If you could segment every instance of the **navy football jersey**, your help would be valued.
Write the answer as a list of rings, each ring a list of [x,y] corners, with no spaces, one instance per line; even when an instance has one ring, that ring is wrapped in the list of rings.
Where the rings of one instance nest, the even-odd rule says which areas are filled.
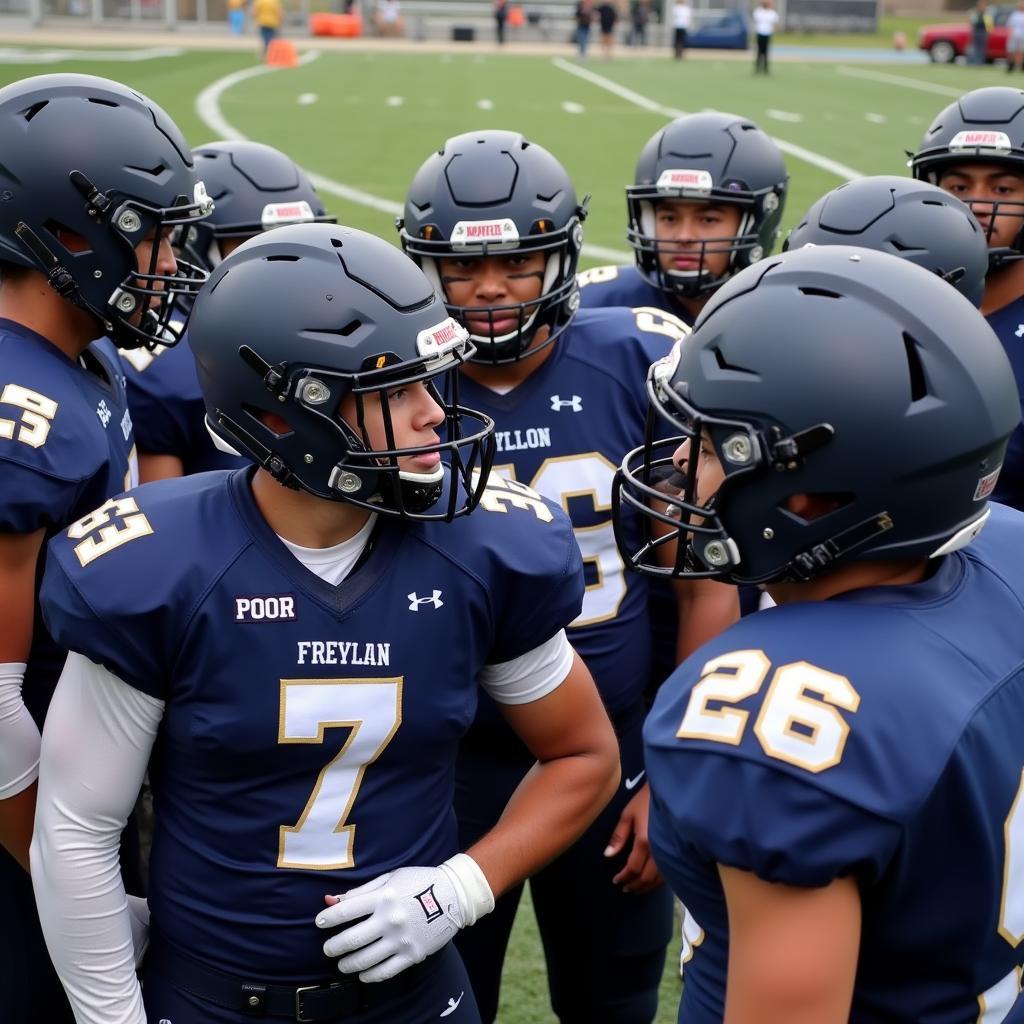
[[[477,511],[450,524],[378,521],[368,553],[341,584],[333,587],[305,568],[271,531],[253,501],[249,469],[158,481],[108,503],[53,540],[42,593],[44,615],[61,643],[102,664],[137,689],[166,702],[150,768],[157,819],[149,873],[153,924],[173,943],[202,961],[229,971],[289,980],[330,973],[313,920],[328,893],[340,893],[403,865],[435,865],[458,851],[453,802],[455,751],[476,710],[479,671],[487,664],[512,660],[548,640],[578,613],[583,595],[582,566],[570,525],[562,512],[525,488],[492,480]]]
[[[684,308],[643,278],[635,266],[623,266],[607,265],[588,269],[578,273],[577,278],[580,288],[581,308],[585,309],[615,306],[636,307],[651,307],[669,311],[689,325],[693,323],[690,315]]]
[[[1001,341],[1012,366],[1022,404],[1024,406],[1024,295],[1009,304],[989,315],[986,319]],[[998,479],[992,500],[1024,510],[1024,425],[1018,425],[1010,439],[1004,460],[1003,468]]]
[[[216,469],[238,468],[246,464],[244,459],[223,452],[215,447],[205,426],[205,406],[199,383],[194,359],[186,335],[171,348],[159,347],[153,352],[139,349],[121,352],[127,379],[129,403],[135,425],[138,447],[143,454],[175,456],[181,460],[185,475]]]
[[[111,496],[138,483],[132,422],[126,403],[124,379],[115,349],[107,340],[92,343],[76,363],[40,335],[8,319],[0,321],[0,532],[27,534],[42,528],[52,535]],[[37,615],[24,690],[25,700],[37,721],[41,721],[65,657],[53,643]]]
[[[524,381],[504,396],[464,376],[459,384],[463,402],[495,419],[497,448],[492,474],[518,480],[566,508],[583,554],[587,585],[582,611],[569,630],[569,639],[589,667],[610,713],[629,707],[642,693],[648,678],[650,630],[647,608],[647,579],[626,572],[615,542],[611,517],[611,480],[626,453],[643,440],[647,411],[646,379],[650,364],[666,355],[685,329],[669,315],[650,309],[616,309],[581,311],[558,340],[552,354]],[[635,516],[626,518],[626,533],[640,545],[640,523]]]
[[[841,594],[827,601],[791,603],[743,619],[688,659],[662,688],[645,728],[646,763],[652,790],[650,839],[658,865],[687,908],[689,959],[679,1019],[687,1024],[708,1024],[722,1020],[728,953],[728,919],[716,863],[737,867],[772,882],[811,888],[851,875],[861,887],[863,920],[860,955],[850,1020],[854,1024],[957,1024],[1002,1021],[1019,990],[1024,924],[1024,515],[993,505],[991,519],[975,543],[942,559],[929,579],[907,587],[884,586]]]

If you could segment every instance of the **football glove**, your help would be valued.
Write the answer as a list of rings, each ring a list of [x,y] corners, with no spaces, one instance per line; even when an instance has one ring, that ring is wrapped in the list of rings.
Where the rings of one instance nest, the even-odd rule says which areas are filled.
[[[325,942],[323,948],[326,956],[339,958],[338,967],[342,973],[359,975],[360,980],[371,983],[389,979],[441,949],[461,929],[470,925],[494,908],[494,898],[483,872],[470,856],[460,853],[436,867],[404,867],[383,875],[338,897],[339,902],[323,911],[316,918],[317,927],[324,929],[348,925]]]

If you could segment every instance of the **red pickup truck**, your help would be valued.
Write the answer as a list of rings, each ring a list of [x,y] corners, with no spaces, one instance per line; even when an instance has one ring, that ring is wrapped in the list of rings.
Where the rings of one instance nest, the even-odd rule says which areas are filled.
[[[971,29],[968,23],[963,22],[923,26],[919,32],[919,49],[926,51],[934,63],[951,63],[958,57],[966,56],[970,48]],[[993,18],[993,26],[988,35],[986,60],[990,62],[1006,56],[1007,27],[1006,22],[1014,7],[993,7],[988,10]]]

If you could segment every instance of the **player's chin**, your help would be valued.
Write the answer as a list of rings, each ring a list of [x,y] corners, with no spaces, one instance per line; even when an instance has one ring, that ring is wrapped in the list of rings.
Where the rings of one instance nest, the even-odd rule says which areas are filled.
[[[441,466],[441,453],[433,452],[415,456],[408,456],[399,460],[400,470],[412,474],[431,476],[437,474]]]

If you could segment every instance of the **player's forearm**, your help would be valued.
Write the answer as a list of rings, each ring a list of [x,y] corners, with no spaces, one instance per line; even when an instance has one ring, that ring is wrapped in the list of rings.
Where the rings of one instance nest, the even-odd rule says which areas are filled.
[[[565,850],[583,833],[609,801],[619,782],[618,749],[613,746],[611,750],[599,748],[591,752],[563,757],[535,765],[519,784],[498,824],[467,851],[479,865],[496,897],[538,870]]]
[[[74,1011],[77,1024],[146,1024],[146,1016],[135,970],[134,949],[126,896],[120,873],[118,850],[119,831],[101,839],[60,808],[51,805],[36,829],[31,848],[33,882],[42,929],[55,968]]]
[[[146,1017],[136,976],[133,936],[119,864],[119,838],[137,795],[162,714],[162,703],[137,692],[104,668],[73,652],[68,658],[48,712],[41,748],[39,794],[31,853],[33,882],[40,919],[50,954],[80,1024],[145,1024]]]
[[[0,843],[18,862],[27,872],[29,868],[29,847],[32,836],[37,787],[34,781],[27,787],[14,796],[0,802]]]

